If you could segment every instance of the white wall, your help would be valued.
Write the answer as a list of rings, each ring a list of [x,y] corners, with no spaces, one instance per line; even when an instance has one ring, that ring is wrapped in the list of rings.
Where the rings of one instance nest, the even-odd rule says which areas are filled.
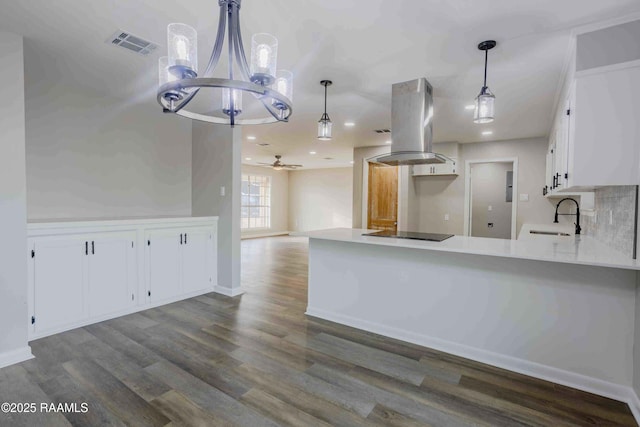
[[[0,367],[21,361],[31,356],[27,343],[27,264],[26,217],[25,137],[24,67],[23,54],[23,40],[21,36],[0,32],[0,81],[8,82],[3,89],[5,102],[0,104],[0,178],[0,244]]]
[[[321,169],[289,171],[289,230],[294,231],[304,231],[342,227],[350,228],[352,224],[353,168],[334,168],[330,169]]]
[[[285,170],[277,171],[269,168],[247,165],[242,165],[242,173],[245,174],[267,176],[271,177],[271,228],[268,230],[242,230],[242,237],[250,237],[260,235],[275,233],[287,233],[289,229],[289,172]]]
[[[25,73],[27,160],[27,207],[29,219],[126,217],[147,216],[187,216],[191,214],[191,120],[161,113],[152,93],[125,101],[74,85],[57,77],[49,77],[47,70],[55,59],[26,42],[25,50]]]
[[[513,163],[498,163],[479,163],[470,165],[472,177],[471,184],[471,225],[471,235],[477,237],[511,239],[512,202],[506,202],[506,180],[508,171],[513,171]],[[493,227],[489,228],[487,223],[492,223]]]
[[[240,273],[241,252],[240,245],[241,234],[240,229],[241,155],[242,141],[242,133],[239,127],[232,128],[226,125],[214,125],[203,122],[193,121],[192,183],[193,195],[192,212],[194,216],[218,216],[218,283],[215,290],[229,296],[234,296],[242,293]],[[225,189],[225,194],[221,195],[221,186]]]

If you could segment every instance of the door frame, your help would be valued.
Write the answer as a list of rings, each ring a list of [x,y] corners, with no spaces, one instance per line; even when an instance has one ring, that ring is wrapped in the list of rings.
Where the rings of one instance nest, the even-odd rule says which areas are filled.
[[[518,157],[500,158],[487,159],[465,160],[465,185],[464,208],[464,236],[470,236],[471,230],[472,209],[471,198],[471,167],[473,164],[492,163],[513,163],[512,207],[511,222],[511,240],[517,239],[517,212],[519,196],[518,189]]]
[[[397,230],[404,230],[404,226],[406,222],[405,216],[407,215],[405,204],[407,199],[406,190],[403,194],[403,189],[407,190],[408,186],[403,184],[403,180],[404,180],[401,167],[397,167],[398,176],[397,205]],[[369,162],[366,158],[362,158],[362,178],[361,217],[362,221],[361,226],[362,229],[367,229],[368,223],[368,191],[369,187],[368,183],[369,175]]]

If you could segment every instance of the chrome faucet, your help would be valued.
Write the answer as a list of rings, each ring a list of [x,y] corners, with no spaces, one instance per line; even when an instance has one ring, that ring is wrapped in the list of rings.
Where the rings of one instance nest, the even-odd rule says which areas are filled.
[[[578,235],[581,233],[580,220],[580,209],[579,204],[575,199],[571,198],[564,198],[557,203],[555,212],[554,223],[558,223],[558,216],[561,215],[576,215],[577,219],[575,223],[574,222],[575,228],[575,234]],[[558,209],[561,203],[565,201],[566,200],[570,200],[574,202],[576,204],[577,208],[576,214],[560,214],[558,213]]]

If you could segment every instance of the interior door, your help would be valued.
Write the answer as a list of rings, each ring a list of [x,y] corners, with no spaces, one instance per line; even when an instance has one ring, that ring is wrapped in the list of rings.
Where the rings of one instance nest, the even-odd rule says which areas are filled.
[[[71,236],[48,239],[44,238],[38,239],[35,244],[34,271],[34,312],[35,320],[34,329],[36,333],[56,329],[81,320],[86,316],[84,309],[84,276],[86,263],[85,244],[86,240],[82,237]]]
[[[212,287],[212,280],[210,266],[212,263],[210,258],[213,252],[210,247],[212,244],[213,230],[206,228],[185,228],[183,235],[184,235],[182,249],[182,280],[183,292],[188,293]]]
[[[95,317],[124,310],[134,304],[135,274],[135,250],[133,246],[136,237],[135,233],[114,233],[107,235],[100,235],[92,237],[89,243],[88,270],[88,286],[89,316]]]
[[[165,230],[153,230],[146,233],[146,253],[147,285],[148,297],[151,302],[157,302],[169,299],[182,293],[180,268],[181,254],[180,231],[176,229],[169,229]]]
[[[369,163],[368,188],[368,212],[367,229],[397,231],[398,192],[398,167],[381,166]]]

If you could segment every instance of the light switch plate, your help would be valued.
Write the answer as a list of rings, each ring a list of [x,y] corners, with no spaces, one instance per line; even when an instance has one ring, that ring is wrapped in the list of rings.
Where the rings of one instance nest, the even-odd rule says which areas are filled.
[[[220,189],[220,196],[225,196],[226,192],[226,190],[225,186],[221,186]]]
[[[519,195],[519,200],[523,202],[528,202],[529,200],[529,194],[524,193]]]
[[[450,217],[448,213],[444,215],[444,219],[445,221],[449,221]]]
[[[489,205],[488,207],[488,211],[492,211],[492,205]]]

